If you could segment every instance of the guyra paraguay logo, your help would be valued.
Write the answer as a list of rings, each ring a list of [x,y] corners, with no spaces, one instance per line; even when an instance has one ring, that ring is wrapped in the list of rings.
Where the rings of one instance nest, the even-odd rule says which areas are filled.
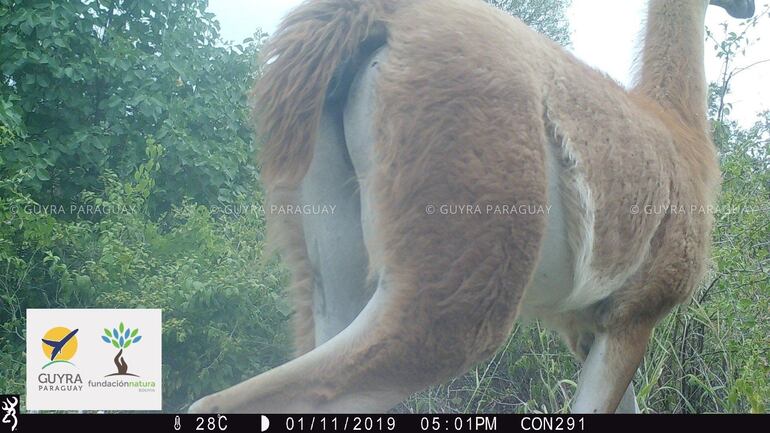
[[[113,328],[111,332],[108,328],[104,328],[104,335],[101,336],[102,341],[113,346],[119,350],[113,360],[114,363],[117,368],[117,372],[105,376],[105,377],[118,376],[129,376],[138,377],[140,376],[128,372],[128,365],[123,357],[124,350],[128,348],[133,344],[141,342],[142,336],[138,334],[138,328],[132,329],[125,327],[122,321],[117,328]]]
[[[48,330],[44,335],[42,339],[42,349],[44,354],[49,361],[42,368],[44,369],[54,364],[64,363],[74,365],[70,361],[74,356],[77,351],[78,344],[76,336],[78,329],[71,330],[65,327],[55,327]]]

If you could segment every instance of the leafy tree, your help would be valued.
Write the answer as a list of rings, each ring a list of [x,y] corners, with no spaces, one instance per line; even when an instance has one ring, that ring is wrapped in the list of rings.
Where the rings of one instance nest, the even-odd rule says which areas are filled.
[[[253,66],[262,36],[260,32],[242,45],[221,44],[218,39],[218,25],[202,0],[61,0],[0,0],[0,390],[24,394],[25,309],[30,308],[90,308],[143,307],[164,309],[163,345],[164,403],[169,410],[179,410],[199,396],[216,391],[280,363],[287,356],[284,328],[288,311],[280,292],[285,276],[275,261],[263,256],[264,217],[253,205],[262,202],[252,157],[256,146],[248,126],[246,95],[255,71]],[[69,211],[71,204],[130,210],[94,216]],[[50,212],[50,206],[65,206],[65,213]],[[189,372],[196,372],[198,380],[190,381]]]
[[[534,29],[544,34],[560,44],[566,46],[570,45],[571,37],[571,33],[568,20],[565,13],[572,0],[484,0],[488,3],[519,18]]]
[[[43,204],[69,201],[84,189],[95,190],[102,188],[99,178],[108,169],[125,179],[142,161],[147,137],[155,137],[169,150],[161,163],[158,189],[152,197],[152,207],[163,211],[187,195],[202,203],[231,202],[247,194],[254,184],[253,143],[247,124],[246,91],[252,78],[256,45],[253,39],[244,46],[218,44],[218,25],[204,0],[137,1],[117,0],[0,0],[0,121],[19,128],[24,133],[1,153],[6,171],[24,168],[35,174],[24,184]]]

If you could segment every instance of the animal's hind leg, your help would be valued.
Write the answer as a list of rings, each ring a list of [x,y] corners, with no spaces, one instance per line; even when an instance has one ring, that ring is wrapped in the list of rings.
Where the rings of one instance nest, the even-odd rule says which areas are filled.
[[[368,301],[375,288],[366,286],[366,277],[368,260],[363,240],[358,183],[346,149],[340,110],[326,110],[323,115],[311,164],[301,186],[301,201],[305,206],[302,210],[302,219],[309,259],[313,270],[313,316],[315,328],[315,345],[319,346],[340,332],[352,322]]]
[[[580,374],[578,389],[572,408],[573,413],[612,413],[619,409],[625,413],[631,409],[638,410],[633,400],[633,389],[631,385],[631,380],[641,361],[646,349],[652,326],[647,324],[635,323],[621,329],[616,329],[597,334],[594,339]]]
[[[620,414],[638,414],[639,410],[634,389],[633,382],[630,382],[623,396],[619,405],[615,412],[615,413]]]
[[[610,381],[602,381],[590,378],[589,370],[598,364],[603,368],[609,367],[601,363],[598,359],[599,345],[604,343],[598,343],[590,365],[587,361],[590,352],[596,340],[594,334],[590,332],[567,332],[565,336],[566,342],[571,348],[577,359],[583,364],[585,371],[582,372],[581,381],[581,386],[584,388],[593,386],[598,387]],[[633,382],[630,382],[625,391],[615,412],[619,414],[632,414],[639,413],[639,409],[636,399]],[[588,391],[583,391],[583,397],[584,401],[592,397]],[[595,383],[589,386],[585,383],[592,379]],[[575,408],[577,408],[577,397],[575,400]]]

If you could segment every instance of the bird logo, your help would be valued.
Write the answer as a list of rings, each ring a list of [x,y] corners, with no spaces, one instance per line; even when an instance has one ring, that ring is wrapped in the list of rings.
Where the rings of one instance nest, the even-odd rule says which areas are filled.
[[[42,338],[42,349],[49,362],[42,367],[45,368],[56,363],[67,363],[73,365],[70,361],[74,356],[77,350],[78,344],[76,335],[79,329],[71,330],[65,327],[54,327],[47,331]]]

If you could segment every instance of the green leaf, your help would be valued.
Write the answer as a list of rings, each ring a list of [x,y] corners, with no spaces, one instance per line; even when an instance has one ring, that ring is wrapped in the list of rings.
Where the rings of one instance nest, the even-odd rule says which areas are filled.
[[[42,181],[46,181],[50,180],[50,177],[47,171],[47,170],[40,168],[36,168],[35,171],[36,178]]]
[[[38,156],[42,155],[44,151],[41,144],[37,142],[32,142],[28,144],[29,148],[33,155]]]
[[[91,286],[91,280],[89,276],[83,275],[77,275],[75,278],[75,282],[78,288],[83,289],[84,289]]]
[[[129,338],[131,338],[137,335],[138,333],[138,328],[135,328],[131,333]]]
[[[125,329],[124,327],[124,323],[122,322],[120,322],[119,327],[119,332],[122,334],[123,333]]]
[[[119,349],[121,348],[117,341],[113,339],[112,338],[112,343],[114,347]]]
[[[131,344],[132,340],[128,339],[130,340],[126,340],[124,344],[123,348],[128,348]]]
[[[104,328],[105,335],[108,337],[112,338],[112,335],[110,331],[106,328]]]

